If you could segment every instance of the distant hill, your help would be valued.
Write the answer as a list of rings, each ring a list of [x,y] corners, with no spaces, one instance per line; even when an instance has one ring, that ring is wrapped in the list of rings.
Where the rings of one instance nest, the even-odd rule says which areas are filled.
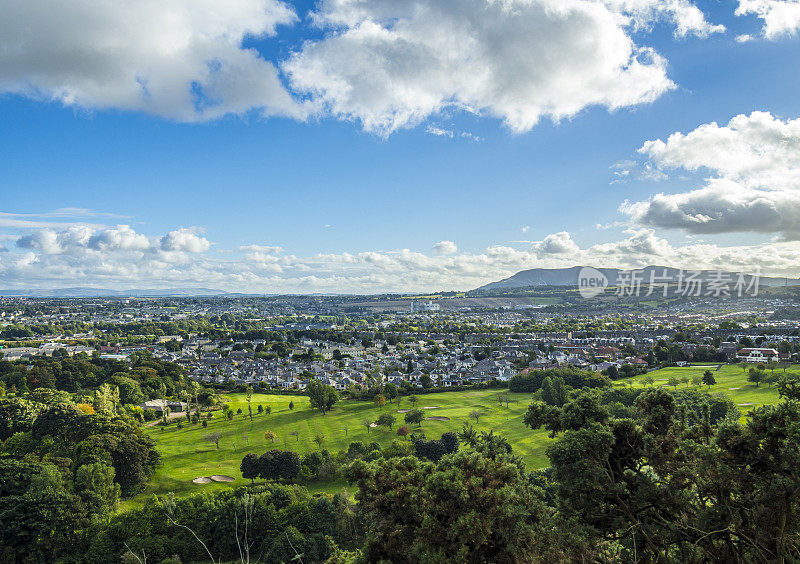
[[[116,290],[97,288],[73,287],[71,288],[22,290],[0,290],[0,296],[7,297],[59,298],[108,297],[186,297],[230,295],[229,293],[221,290],[202,288],[141,289]]]
[[[524,288],[542,286],[569,286],[576,287],[582,266],[556,269],[533,269],[521,271],[508,278],[479,287],[476,291],[498,290]],[[669,278],[677,280],[680,270],[675,268],[659,266],[648,266],[636,270],[642,272],[642,280],[647,284],[653,271],[656,277],[662,276],[665,269]],[[769,286],[800,285],[800,279],[791,279],[771,277],[760,277],[760,286]],[[613,285],[622,269],[606,268],[596,268],[608,278],[609,283]],[[702,271],[702,278],[706,279],[716,274],[716,271]],[[739,273],[728,272],[722,272],[732,277],[735,282]]]

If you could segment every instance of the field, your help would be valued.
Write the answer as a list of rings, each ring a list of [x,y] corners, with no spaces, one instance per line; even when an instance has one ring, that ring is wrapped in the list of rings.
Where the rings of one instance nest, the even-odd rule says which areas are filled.
[[[667,389],[675,389],[667,385],[668,380],[673,377],[680,379],[685,376],[691,378],[697,376],[701,377],[706,370],[711,370],[717,384],[711,386],[699,385],[701,389],[712,394],[722,393],[733,401],[745,417],[748,411],[766,404],[775,404],[779,398],[777,390],[763,383],[758,386],[747,381],[747,373],[737,365],[727,365],[711,364],[709,365],[694,365],[687,367],[673,367],[652,371],[647,374],[628,379],[622,379],[615,381],[615,386],[629,386],[640,387],[645,385],[641,381],[647,376],[654,377],[654,386],[667,386]],[[800,375],[800,365],[793,365],[787,369],[787,373]],[[681,389],[687,388],[687,384],[680,384],[676,389]],[[782,368],[775,373],[784,373]],[[695,388],[691,383],[688,387]]]
[[[412,407],[406,397],[399,406],[395,403],[379,407],[367,402],[342,400],[325,416],[310,407],[307,396],[253,395],[253,422],[247,415],[247,403],[244,394],[230,394],[225,397],[233,411],[242,408],[243,415],[236,415],[233,421],[223,420],[222,412],[216,412],[206,429],[199,425],[187,425],[179,431],[174,423],[167,428],[150,427],[146,430],[156,441],[164,463],[150,482],[146,491],[129,503],[136,504],[152,493],[161,494],[171,491],[178,495],[235,486],[243,483],[239,469],[241,458],[248,452],[261,453],[272,448],[289,449],[302,454],[319,448],[312,439],[319,434],[325,437],[324,447],[331,451],[346,449],[351,441],[377,442],[384,446],[398,438],[396,431],[404,415],[396,411]],[[545,450],[551,441],[545,431],[532,431],[523,425],[522,418],[532,394],[509,394],[513,401],[508,408],[500,405],[497,399],[505,390],[480,390],[419,395],[417,407],[438,407],[426,410],[426,416],[447,417],[449,421],[424,421],[422,428],[429,438],[438,438],[443,432],[459,430],[464,422],[470,422],[478,430],[493,431],[508,439],[531,470],[548,466]],[[757,387],[748,381],[746,373],[738,366],[715,364],[657,370],[649,373],[655,380],[654,386],[666,386],[670,377],[701,376],[705,370],[712,370],[717,383],[710,387],[701,384],[700,389],[712,394],[721,393],[731,398],[745,417],[748,410],[778,401],[778,391],[763,384]],[[197,486],[191,483],[192,478],[215,474],[231,475],[237,479],[232,484],[219,483]],[[383,412],[392,413],[398,418],[394,428],[366,428],[361,421],[374,421]],[[643,376],[615,381],[615,386],[643,386]],[[327,483],[310,485],[313,491],[334,491],[344,485]],[[203,438],[213,431],[223,434],[218,448]],[[256,415],[258,404],[271,407],[271,415]],[[264,440],[265,431],[274,431],[278,437],[274,443]],[[477,424],[469,415],[475,409],[483,414]],[[800,364],[787,369],[789,373],[800,374]],[[677,389],[692,388],[696,386],[681,384]],[[294,401],[294,410],[287,408],[290,401]]]
[[[289,449],[302,454],[320,448],[312,441],[318,433],[325,437],[324,448],[333,451],[344,450],[352,441],[377,442],[383,446],[398,438],[396,430],[403,422],[403,415],[397,409],[410,409],[411,403],[404,397],[399,407],[396,403],[379,407],[369,402],[341,400],[325,416],[310,407],[308,397],[256,394],[252,397],[253,421],[247,416],[247,402],[244,394],[230,394],[225,397],[233,411],[242,408],[243,416],[236,415],[233,421],[223,420],[222,412],[215,412],[206,429],[199,425],[187,425],[179,431],[174,423],[162,431],[160,427],[149,427],[145,430],[156,440],[163,459],[163,465],[149,483],[146,492],[137,496],[138,501],[153,493],[162,494],[170,491],[180,494],[222,488],[243,483],[239,467],[242,457],[249,452],[261,453],[272,448]],[[497,397],[505,390],[481,390],[476,391],[435,393],[418,396],[417,407],[439,407],[425,410],[427,417],[448,417],[449,421],[424,421],[421,428],[429,438],[438,438],[443,432],[460,430],[464,422],[469,421],[479,432],[492,430],[508,439],[530,468],[546,467],[548,462],[544,452],[550,441],[545,431],[532,431],[523,424],[522,417],[531,399],[531,394],[508,394],[513,401],[508,408],[499,404]],[[361,422],[366,419],[374,421],[384,412],[393,413],[398,419],[392,430],[380,427],[368,429]],[[193,477],[223,474],[238,478],[233,484],[216,483],[200,486],[192,484]],[[213,432],[223,433],[218,448],[203,438]],[[256,415],[258,404],[271,407],[271,415]],[[264,435],[269,430],[279,435],[274,444],[265,440]],[[478,423],[468,415],[474,410],[483,412]],[[320,483],[311,490],[327,491],[333,486]],[[289,410],[288,403],[294,401],[294,410]],[[297,430],[298,436],[289,435]]]

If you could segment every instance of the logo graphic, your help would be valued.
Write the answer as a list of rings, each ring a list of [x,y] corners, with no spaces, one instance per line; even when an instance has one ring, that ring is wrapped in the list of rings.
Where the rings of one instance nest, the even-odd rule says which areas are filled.
[[[584,298],[591,298],[599,295],[603,293],[608,285],[608,279],[602,272],[590,267],[584,267],[579,271],[578,284],[579,294]]]

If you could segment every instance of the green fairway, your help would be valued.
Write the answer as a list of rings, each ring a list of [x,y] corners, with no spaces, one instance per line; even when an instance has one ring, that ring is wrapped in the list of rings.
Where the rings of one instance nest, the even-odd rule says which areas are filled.
[[[650,375],[654,380],[653,386],[663,386],[670,390],[679,390],[688,388],[699,389],[712,394],[721,393],[730,398],[737,406],[744,416],[751,410],[766,404],[775,404],[780,397],[775,387],[769,387],[766,383],[762,383],[757,386],[747,380],[747,372],[737,365],[727,365],[711,364],[707,365],[694,365],[686,367],[671,367],[652,371],[645,375],[640,375],[633,378],[616,380],[615,386],[630,386],[643,387],[643,379]],[[687,384],[682,383],[675,388],[667,384],[670,378],[677,378],[701,376],[707,370],[711,370],[717,384],[711,386]],[[800,375],[800,365],[793,365],[787,369],[787,373]],[[783,368],[778,368],[775,374],[783,374]]]
[[[379,408],[370,402],[343,400],[324,416],[319,411],[311,409],[307,396],[253,395],[253,422],[247,416],[247,402],[244,394],[231,394],[226,396],[233,411],[241,408],[244,415],[236,415],[233,421],[223,420],[222,412],[217,411],[207,427],[187,424],[179,431],[174,423],[162,431],[160,427],[147,427],[146,432],[153,436],[162,455],[163,465],[149,482],[146,492],[138,496],[134,502],[154,493],[162,494],[170,491],[181,494],[210,490],[244,484],[239,468],[242,457],[248,452],[261,453],[273,448],[293,450],[301,454],[318,449],[313,440],[318,433],[325,436],[324,448],[333,451],[344,450],[352,441],[377,442],[383,446],[398,438],[396,431],[403,423],[403,415],[396,410],[412,408],[408,398],[403,398],[399,408],[395,402]],[[508,394],[514,402],[508,408],[499,404],[497,397],[507,392],[503,390],[479,390],[418,395],[417,407],[439,407],[425,410],[427,417],[448,417],[449,421],[424,421],[421,428],[429,438],[438,438],[443,432],[460,430],[464,422],[469,422],[479,431],[494,431],[509,440],[531,469],[544,467],[549,464],[544,452],[550,441],[545,431],[532,431],[523,424],[522,417],[531,399],[531,394]],[[393,413],[398,419],[391,432],[388,428],[366,428],[361,422],[365,420],[375,421],[384,412]],[[192,478],[215,474],[231,475],[237,479],[231,483],[214,483],[200,486],[192,484]],[[213,432],[222,433],[218,451],[215,445],[204,440],[205,436]],[[258,404],[271,407],[271,415],[256,415]],[[269,430],[279,435],[274,443],[265,441],[264,434]],[[329,491],[331,484],[320,484],[309,487],[314,491]],[[477,424],[469,415],[475,409],[483,414]],[[294,401],[294,410],[289,410],[288,403]],[[408,426],[413,431],[420,427]],[[297,430],[298,436],[289,435]]]
[[[174,423],[164,430],[160,427],[147,427],[146,432],[155,438],[163,459],[163,465],[149,483],[145,492],[125,505],[135,505],[153,493],[161,494],[171,491],[178,495],[229,487],[243,484],[239,467],[242,457],[249,452],[260,454],[272,448],[293,450],[301,454],[320,448],[314,442],[315,435],[322,434],[325,439],[323,448],[333,451],[344,450],[352,441],[377,442],[383,446],[398,438],[396,431],[403,422],[403,415],[396,410],[412,408],[408,398],[403,398],[400,406],[394,403],[379,408],[370,402],[342,400],[326,416],[310,408],[308,397],[259,394],[253,396],[253,422],[247,415],[247,402],[244,394],[230,394],[225,396],[234,413],[241,407],[244,415],[236,415],[232,421],[224,420],[222,412],[217,411],[207,427],[185,424],[179,431]],[[551,442],[546,431],[532,431],[523,424],[522,417],[532,398],[532,394],[507,394],[515,401],[507,408],[499,404],[497,397],[507,392],[503,390],[479,390],[418,395],[418,407],[439,407],[425,410],[426,416],[447,417],[448,421],[424,421],[421,429],[430,438],[438,438],[443,432],[460,430],[464,422],[469,422],[479,431],[493,431],[508,439],[530,469],[547,467],[548,463],[545,450]],[[758,387],[747,381],[747,373],[738,366],[713,364],[660,369],[634,378],[615,381],[614,386],[643,386],[642,380],[648,375],[654,378],[654,386],[666,386],[670,377],[701,376],[705,370],[711,370],[717,382],[714,386],[680,384],[677,389],[695,388],[712,394],[721,393],[731,398],[745,417],[748,410],[778,401],[778,391],[763,384]],[[393,428],[365,428],[363,420],[375,421],[384,412],[393,413],[398,419]],[[215,474],[230,475],[237,479],[230,483],[213,483],[200,486],[192,484],[192,478]],[[343,483],[309,484],[311,491],[331,492],[344,487]],[[221,432],[220,449],[203,438],[211,432]],[[265,431],[274,431],[278,437],[274,443],[264,440]],[[258,404],[271,408],[271,415],[256,414]],[[477,424],[469,415],[475,409],[483,414]],[[800,365],[793,365],[786,372],[800,374]],[[289,410],[289,401],[294,402],[294,410]]]

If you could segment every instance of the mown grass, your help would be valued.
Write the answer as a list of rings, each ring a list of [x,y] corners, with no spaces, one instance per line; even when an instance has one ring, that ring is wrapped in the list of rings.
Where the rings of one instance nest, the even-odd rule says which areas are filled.
[[[654,379],[653,387],[662,386],[670,390],[679,390],[689,388],[700,389],[711,394],[723,394],[731,399],[741,412],[744,418],[748,412],[763,405],[776,403],[779,399],[779,394],[775,387],[770,387],[766,383],[762,383],[757,386],[747,380],[748,372],[737,365],[698,364],[686,367],[671,367],[649,372],[648,374],[615,381],[615,386],[629,386],[640,387],[644,386],[643,380],[648,376]],[[713,386],[686,384],[679,384],[677,388],[668,385],[669,379],[674,377],[679,379],[685,376],[691,379],[696,376],[702,377],[706,370],[710,370],[717,382]],[[786,370],[787,374],[800,375],[800,365],[793,365]],[[776,374],[783,374],[783,368],[776,369]]]
[[[310,407],[308,397],[256,394],[252,397],[253,421],[249,419],[245,394],[228,394],[226,398],[234,413],[241,407],[243,414],[235,416],[233,421],[224,420],[222,412],[216,411],[207,428],[182,421],[185,427],[179,430],[174,422],[164,430],[160,427],[148,427],[145,431],[156,440],[163,463],[149,483],[145,492],[133,500],[133,505],[152,494],[161,494],[172,491],[178,495],[235,486],[243,483],[239,468],[242,457],[249,452],[261,453],[272,448],[292,450],[302,454],[319,449],[313,438],[320,433],[326,438],[323,447],[331,451],[345,450],[351,441],[376,442],[384,446],[399,438],[395,431],[403,422],[403,414],[397,409],[411,409],[411,403],[404,397],[399,407],[395,402],[379,408],[370,402],[343,400],[324,416]],[[481,390],[418,395],[417,408],[439,406],[425,411],[426,415],[448,417],[449,421],[424,421],[420,429],[430,438],[438,438],[443,432],[460,430],[464,422],[470,422],[477,431],[494,431],[509,440],[530,469],[548,466],[545,450],[551,441],[545,431],[532,431],[523,424],[522,417],[531,399],[531,394],[508,394],[513,402],[507,407],[498,403],[498,395],[508,393],[503,390]],[[362,421],[374,421],[384,412],[393,413],[398,419],[392,430],[380,427],[367,430]],[[231,483],[214,483],[202,486],[192,485],[192,478],[215,474],[231,475],[237,479]],[[345,484],[310,484],[311,491],[331,491]],[[203,438],[213,432],[222,432],[219,448]],[[257,415],[258,404],[271,407],[271,415]],[[277,433],[278,439],[273,443],[265,440],[264,435],[267,430]],[[474,409],[483,413],[477,422],[469,416]],[[294,409],[289,411],[289,401],[294,402]],[[420,430],[419,426],[408,426],[413,430]],[[297,430],[298,436],[289,435]]]
[[[150,427],[145,430],[156,440],[163,462],[143,493],[125,503],[124,507],[136,506],[149,495],[173,492],[179,495],[243,485],[239,468],[242,457],[249,452],[261,453],[272,448],[288,449],[303,454],[320,448],[312,441],[318,433],[325,437],[323,448],[333,451],[344,450],[352,441],[377,442],[384,446],[399,438],[395,432],[403,422],[403,415],[397,409],[410,409],[408,398],[404,398],[399,406],[395,403],[379,407],[369,402],[342,400],[325,416],[311,408],[307,397],[261,394],[252,397],[253,421],[248,416],[245,394],[230,394],[225,396],[232,411],[242,408],[243,414],[235,416],[233,421],[224,420],[221,412],[215,412],[207,427],[186,424],[179,430],[174,422],[168,428]],[[522,417],[532,398],[532,394],[508,394],[513,401],[508,408],[498,403],[498,396],[506,390],[479,390],[419,395],[417,407],[439,407],[426,411],[426,416],[448,416],[450,421],[425,421],[421,429],[430,438],[438,438],[443,432],[460,430],[464,422],[469,422],[479,431],[494,431],[508,440],[530,469],[542,468],[550,464],[544,452],[552,441],[545,431],[532,431],[523,424]],[[712,370],[717,383],[711,387],[680,384],[676,389],[697,388],[712,394],[721,393],[731,398],[745,417],[748,410],[778,401],[778,391],[763,384],[757,386],[747,381],[747,373],[737,366],[716,364],[656,370],[649,373],[655,380],[654,386],[666,386],[670,377],[701,376],[705,370]],[[362,420],[374,421],[385,411],[398,417],[393,429],[379,428],[365,429]],[[196,486],[190,481],[195,477],[222,474],[235,477],[237,481]],[[343,482],[309,484],[310,491],[331,492],[347,487]],[[613,385],[642,387],[645,374],[633,378],[617,380]],[[211,432],[222,432],[219,449],[203,438]],[[271,415],[257,415],[258,404],[271,407]],[[275,443],[265,441],[264,434],[269,430],[279,435]],[[469,415],[476,409],[483,414],[477,423]],[[786,371],[800,375],[800,365],[794,365]],[[289,410],[289,401],[294,402],[294,410]],[[289,435],[297,430],[298,436]]]

